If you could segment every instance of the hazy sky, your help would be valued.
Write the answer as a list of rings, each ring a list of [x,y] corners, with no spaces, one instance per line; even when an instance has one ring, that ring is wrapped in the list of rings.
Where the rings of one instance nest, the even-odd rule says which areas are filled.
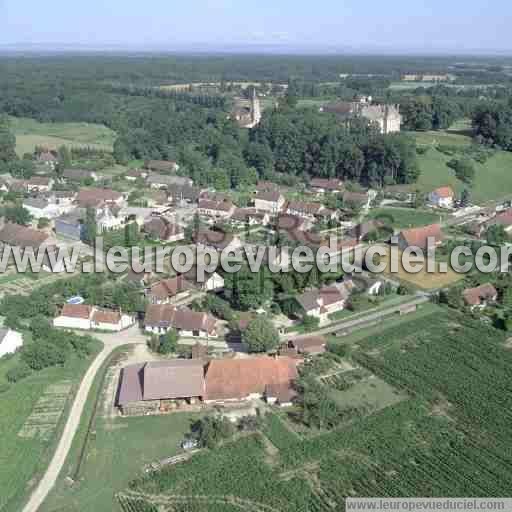
[[[139,48],[160,46],[170,48],[191,44],[279,44],[302,47],[349,47],[355,50],[371,47],[406,50],[512,50],[512,2],[508,0],[493,0],[489,2],[469,0],[316,0],[225,0],[89,0],[80,2],[71,0],[0,0],[0,44],[33,43],[62,43],[98,46],[109,44],[127,45]]]

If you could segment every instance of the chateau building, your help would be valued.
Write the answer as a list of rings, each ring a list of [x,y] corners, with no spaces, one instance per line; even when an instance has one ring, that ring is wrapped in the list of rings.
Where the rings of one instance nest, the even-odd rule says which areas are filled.
[[[340,120],[349,122],[352,119],[360,117],[364,118],[378,125],[382,134],[387,134],[400,132],[402,117],[399,111],[399,105],[379,104],[372,104],[372,97],[357,98],[351,102],[339,102],[326,105],[320,108],[320,112],[332,113],[336,115]]]

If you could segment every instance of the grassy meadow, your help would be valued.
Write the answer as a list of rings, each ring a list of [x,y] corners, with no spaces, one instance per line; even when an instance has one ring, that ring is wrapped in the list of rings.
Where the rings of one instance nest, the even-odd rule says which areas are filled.
[[[459,194],[465,186],[454,174],[453,170],[448,167],[447,163],[453,158],[459,158],[464,155],[458,154],[451,156],[447,155],[436,149],[437,146],[453,146],[462,149],[472,144],[471,133],[471,125],[469,119],[462,119],[453,124],[448,130],[420,132],[409,132],[416,140],[419,147],[429,147],[425,154],[418,155],[418,161],[421,173],[417,183],[418,188],[424,192],[429,192],[438,187],[447,185],[451,186]],[[502,199],[512,195],[512,152],[497,151],[483,164],[473,161],[476,170],[476,174],[472,189],[472,197],[475,202],[482,202]]]
[[[443,220],[445,214],[428,210],[408,208],[392,207],[383,207],[369,210],[368,219],[377,219],[381,218],[385,222],[389,222],[392,227],[396,229],[402,229],[414,227],[419,227],[437,223]]]
[[[19,118],[11,117],[10,120],[12,129],[16,136],[16,151],[20,157],[25,153],[33,153],[35,146],[44,146],[52,149],[56,149],[60,146],[65,145],[71,147],[85,147],[89,146],[94,148],[112,151],[113,146],[116,136],[115,132],[103,125],[84,123],[41,123],[33,119],[27,118]]]
[[[92,359],[71,358],[64,367],[55,367],[35,372],[25,379],[10,385],[6,379],[6,373],[19,362],[19,356],[0,359],[0,435],[2,439],[0,447],[0,512],[18,512],[21,508],[20,504],[33,487],[47,466],[57,439],[77,388],[81,379]]]

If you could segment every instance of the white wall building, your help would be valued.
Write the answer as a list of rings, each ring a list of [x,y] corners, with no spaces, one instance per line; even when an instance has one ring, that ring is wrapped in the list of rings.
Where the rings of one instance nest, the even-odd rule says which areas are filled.
[[[15,353],[19,348],[23,346],[23,339],[21,334],[15,331],[8,329],[0,329],[0,357],[3,357],[5,355]]]

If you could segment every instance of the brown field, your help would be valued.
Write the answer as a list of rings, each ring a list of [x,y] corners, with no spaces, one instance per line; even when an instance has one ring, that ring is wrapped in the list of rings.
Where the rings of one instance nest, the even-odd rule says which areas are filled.
[[[427,272],[426,265],[417,273],[409,273],[402,267],[402,252],[398,250],[398,273],[392,273],[390,269],[391,255],[387,247],[386,249],[388,252],[386,257],[386,268],[384,273],[421,289],[428,290],[443,288],[452,285],[463,278],[464,274],[459,274],[448,268],[447,272],[439,272],[439,262],[436,265],[438,271],[434,273]]]

